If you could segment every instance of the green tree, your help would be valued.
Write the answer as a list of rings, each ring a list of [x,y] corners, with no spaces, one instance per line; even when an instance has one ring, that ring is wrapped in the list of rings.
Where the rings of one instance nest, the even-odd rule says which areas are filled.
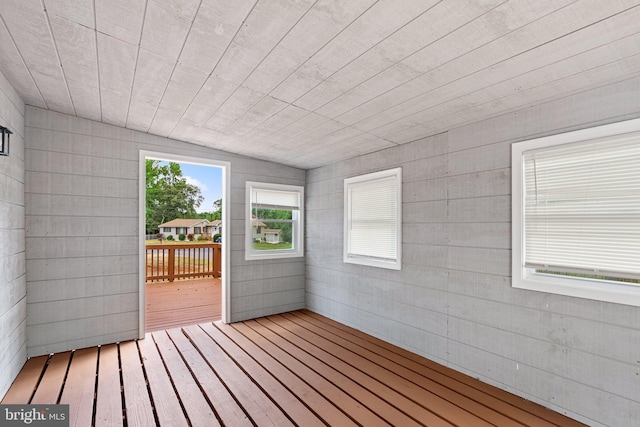
[[[292,241],[292,223],[287,221],[293,218],[293,214],[291,210],[255,208],[253,214],[267,225],[268,228],[281,230],[280,237],[280,241],[291,243]],[[281,222],[276,220],[286,220]]]
[[[222,219],[221,214],[222,216],[222,199],[219,199],[213,202],[213,212],[211,212],[211,218],[209,218],[209,221],[220,220]]]
[[[202,202],[203,198],[198,187],[188,183],[183,175],[179,164],[174,162],[163,164],[157,160],[146,159],[146,230],[147,234],[158,232],[158,225],[176,218],[196,217],[196,210]]]

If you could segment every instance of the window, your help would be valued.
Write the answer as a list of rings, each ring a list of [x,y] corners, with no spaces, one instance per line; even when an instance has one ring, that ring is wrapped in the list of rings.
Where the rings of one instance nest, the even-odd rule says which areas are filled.
[[[203,229],[200,227],[194,227],[194,234],[201,234],[202,232],[201,230]]]
[[[640,119],[517,143],[512,145],[513,183],[512,191],[513,239],[512,257],[514,287],[632,305],[640,306]]]
[[[401,188],[402,184],[401,167],[391,170],[383,171],[346,179],[344,183],[344,199],[345,205],[344,230],[344,249],[343,258],[344,262],[399,270],[401,269],[401,237],[402,207]]]
[[[253,182],[246,182],[246,203],[248,208],[246,226],[245,260],[298,257],[303,256],[304,187],[298,186]]]
[[[176,227],[176,234],[186,234],[187,232],[187,231],[186,227]]]
[[[171,227],[163,227],[163,232],[170,233],[171,231]]]

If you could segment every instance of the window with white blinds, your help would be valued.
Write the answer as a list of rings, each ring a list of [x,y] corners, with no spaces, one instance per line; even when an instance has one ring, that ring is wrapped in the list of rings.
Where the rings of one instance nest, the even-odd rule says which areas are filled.
[[[401,185],[402,181],[400,168],[344,179],[345,205],[344,262],[394,269],[401,269]]]
[[[640,305],[640,120],[626,122],[513,144],[513,210],[514,242],[513,249],[514,286],[635,305]]]
[[[303,256],[303,250],[304,238],[303,234],[304,208],[304,187],[297,186],[255,182],[247,181],[246,188],[247,219],[245,230],[245,260],[299,257]]]

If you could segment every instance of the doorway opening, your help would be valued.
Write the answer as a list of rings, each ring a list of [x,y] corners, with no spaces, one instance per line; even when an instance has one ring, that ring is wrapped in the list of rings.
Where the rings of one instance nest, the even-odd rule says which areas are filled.
[[[230,316],[229,309],[228,274],[229,250],[228,229],[230,163],[181,155],[141,151],[139,166],[140,257],[139,266],[140,276],[139,335],[142,339],[146,332],[218,320],[228,323]]]

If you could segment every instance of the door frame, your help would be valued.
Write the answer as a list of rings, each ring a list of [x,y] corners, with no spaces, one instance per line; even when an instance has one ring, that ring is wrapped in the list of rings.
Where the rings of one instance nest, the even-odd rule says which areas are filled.
[[[230,281],[230,242],[229,238],[230,220],[230,187],[231,163],[227,161],[152,151],[140,150],[139,155],[139,195],[138,199],[139,207],[139,339],[145,338],[146,306],[146,250],[145,246],[146,226],[146,171],[145,160],[150,159],[181,163],[189,163],[204,166],[217,167],[222,169],[222,217],[223,224],[221,236],[222,240],[221,315],[221,320],[225,323],[230,323],[231,318],[229,285]]]

